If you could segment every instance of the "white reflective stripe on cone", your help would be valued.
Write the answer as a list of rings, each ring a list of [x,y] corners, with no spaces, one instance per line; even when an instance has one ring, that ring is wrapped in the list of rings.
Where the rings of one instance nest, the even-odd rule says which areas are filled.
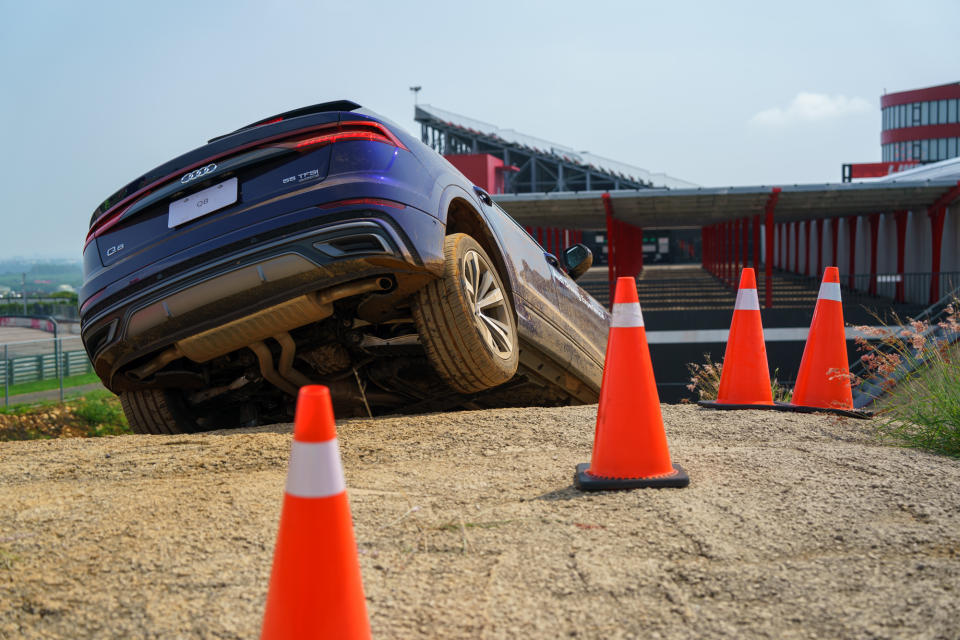
[[[643,327],[644,323],[639,302],[633,303],[615,303],[613,306],[613,311],[611,323],[611,327]]]
[[[841,291],[839,283],[822,282],[819,291],[818,299],[834,300],[835,301],[841,302]]]
[[[286,489],[286,493],[293,496],[308,498],[319,498],[337,495],[346,489],[337,440],[333,439],[325,442],[311,442],[307,443],[294,441],[291,452]]]
[[[739,289],[737,295],[735,305],[735,310],[755,310],[759,311],[760,307],[756,288],[751,288],[749,289]]]

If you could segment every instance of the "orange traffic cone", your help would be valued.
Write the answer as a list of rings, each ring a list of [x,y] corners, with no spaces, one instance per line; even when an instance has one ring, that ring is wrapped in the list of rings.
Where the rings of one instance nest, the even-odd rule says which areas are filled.
[[[827,267],[824,274],[808,336],[790,403],[778,403],[779,408],[801,412],[826,411],[857,417],[868,417],[868,413],[854,410],[850,380],[838,267]]]
[[[304,638],[366,639],[371,637],[353,529],[337,441],[329,390],[324,385],[303,386],[299,392],[288,475],[261,635],[262,640]]]
[[[690,479],[680,466],[671,463],[635,280],[631,277],[620,277],[617,281],[597,418],[592,460],[576,466],[575,485],[585,491],[649,487],[686,487]]]
[[[750,268],[743,268],[724,358],[717,400],[698,402],[701,406],[724,409],[776,409],[773,401],[754,270]]]

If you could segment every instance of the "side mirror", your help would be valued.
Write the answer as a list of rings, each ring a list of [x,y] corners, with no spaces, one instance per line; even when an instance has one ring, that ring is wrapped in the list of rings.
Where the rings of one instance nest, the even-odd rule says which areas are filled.
[[[576,280],[582,275],[592,266],[593,260],[593,255],[590,249],[586,245],[578,243],[566,249],[562,255],[564,264],[571,279]]]

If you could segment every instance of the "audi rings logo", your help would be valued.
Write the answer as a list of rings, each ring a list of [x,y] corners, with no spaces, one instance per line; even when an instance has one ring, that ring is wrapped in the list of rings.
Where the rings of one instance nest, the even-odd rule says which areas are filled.
[[[181,183],[185,184],[211,173],[216,170],[217,166],[214,162],[203,167],[199,168],[184,175],[180,180]]]

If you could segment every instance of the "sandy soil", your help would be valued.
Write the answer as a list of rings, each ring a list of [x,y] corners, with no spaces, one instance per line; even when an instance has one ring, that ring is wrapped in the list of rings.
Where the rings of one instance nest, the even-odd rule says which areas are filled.
[[[755,412],[713,412],[691,406],[665,406],[664,411],[674,460],[684,465],[693,480],[688,489],[582,495],[571,487],[574,465],[589,459],[595,407],[491,411],[343,422],[340,435],[372,627],[379,638],[679,638],[702,637],[787,638],[960,638],[960,462],[926,453],[876,445],[869,422],[814,415]],[[290,442],[289,424],[270,428],[192,436],[145,436],[0,443],[0,638],[167,638],[178,637],[255,638],[259,631]]]

